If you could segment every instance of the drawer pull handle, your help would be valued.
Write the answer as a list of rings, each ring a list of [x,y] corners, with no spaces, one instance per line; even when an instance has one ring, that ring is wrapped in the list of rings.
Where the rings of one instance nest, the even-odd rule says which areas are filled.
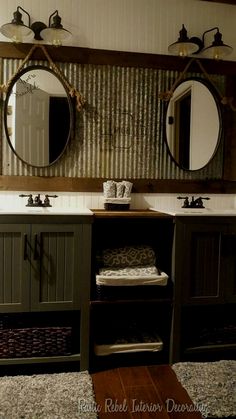
[[[23,259],[26,260],[27,260],[27,234],[24,234],[24,246]]]
[[[42,253],[42,242],[41,233],[40,233],[38,238],[38,234],[35,234],[34,237],[34,257],[33,255],[34,260],[37,260],[41,259]]]
[[[37,244],[37,234],[35,234],[34,237],[34,257],[33,255],[35,261],[36,260],[38,259]]]

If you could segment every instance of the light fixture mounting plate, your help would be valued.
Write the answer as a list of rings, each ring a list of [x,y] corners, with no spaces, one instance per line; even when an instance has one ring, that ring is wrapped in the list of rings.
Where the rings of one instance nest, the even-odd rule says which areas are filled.
[[[42,23],[44,22],[37,21],[35,22],[31,25],[31,29],[33,30],[35,34],[34,38],[37,40],[43,40],[43,39],[40,34],[40,33],[42,30],[47,28],[46,24]]]

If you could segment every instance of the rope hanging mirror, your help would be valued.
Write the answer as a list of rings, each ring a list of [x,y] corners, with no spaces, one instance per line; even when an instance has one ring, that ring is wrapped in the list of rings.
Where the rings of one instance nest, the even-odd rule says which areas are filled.
[[[57,65],[52,60],[45,46],[41,45],[33,45],[29,52],[19,66],[8,82],[0,86],[0,90],[4,95],[4,105],[3,110],[5,134],[8,144],[15,155],[23,163],[36,168],[45,168],[50,166],[57,162],[64,154],[71,139],[74,138],[75,106],[78,112],[82,111],[85,101],[82,95],[75,87],[71,85]],[[32,60],[32,56],[36,48],[40,48],[47,60],[49,65],[27,63]]]
[[[233,97],[227,97],[223,95],[211,76],[208,74],[204,67],[202,63],[199,59],[191,58],[188,62],[183,70],[174,82],[170,89],[166,91],[159,94],[159,98],[164,101],[169,101],[173,95],[174,92],[176,88],[185,77],[188,71],[193,63],[196,63],[199,67],[206,80],[210,83],[218,94],[222,105],[227,105],[229,106],[231,110],[236,111],[236,106],[233,105],[233,101],[234,101]]]
[[[7,83],[7,84],[0,85],[0,91],[5,92],[7,92],[9,86],[12,82],[18,75],[21,71],[34,53],[35,49],[40,48],[43,52],[45,56],[49,63],[50,68],[54,71],[55,74],[59,76],[62,80],[67,88],[70,96],[76,99],[76,107],[78,111],[81,111],[85,103],[85,100],[81,93],[73,86],[67,80],[62,72],[58,67],[53,61],[44,45],[33,45],[29,52],[15,73]]]

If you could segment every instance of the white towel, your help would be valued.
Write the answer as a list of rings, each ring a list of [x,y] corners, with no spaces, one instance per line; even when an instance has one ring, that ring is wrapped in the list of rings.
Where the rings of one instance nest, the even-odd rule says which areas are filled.
[[[146,267],[136,267],[134,268],[130,267],[117,269],[107,268],[103,268],[99,270],[99,274],[96,277],[96,284],[99,285],[116,286],[151,285],[160,285],[164,286],[167,285],[168,279],[168,275],[163,272],[162,271],[159,275],[156,266],[150,266]]]

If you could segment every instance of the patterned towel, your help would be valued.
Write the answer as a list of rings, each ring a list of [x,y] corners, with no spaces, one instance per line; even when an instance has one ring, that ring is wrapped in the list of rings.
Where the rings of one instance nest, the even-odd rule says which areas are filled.
[[[101,268],[99,271],[99,275],[111,277],[118,276],[116,277],[121,277],[140,276],[140,277],[147,276],[155,276],[155,278],[158,274],[157,268],[153,265],[149,265],[145,266],[130,267],[122,268]]]
[[[146,245],[141,245],[139,246],[128,246],[117,248],[113,248],[104,249],[102,253],[102,258],[104,266],[107,267],[116,268],[137,267],[149,265],[155,265],[156,261],[155,251],[150,246]]]
[[[122,198],[122,197],[126,198],[130,198],[133,185],[131,182],[123,180],[124,181],[118,182],[117,182],[113,180],[109,180],[105,182],[103,182],[103,190],[104,198]]]

